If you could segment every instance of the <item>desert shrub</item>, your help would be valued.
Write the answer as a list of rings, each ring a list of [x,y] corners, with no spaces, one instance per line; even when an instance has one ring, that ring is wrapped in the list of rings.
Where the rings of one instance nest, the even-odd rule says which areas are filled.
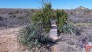
[[[75,27],[71,24],[68,23],[66,24],[59,29],[64,33],[70,33],[70,34],[74,33],[76,35],[80,35],[80,33],[78,29],[78,28]]]
[[[56,13],[57,24],[58,28],[57,26],[58,32],[58,33],[62,32],[61,27],[62,27],[66,24],[67,18],[67,12],[66,14],[64,10],[57,10]]]
[[[20,12],[20,11],[17,10],[12,13],[17,14]]]
[[[13,12],[11,12],[7,14],[12,15],[13,15]]]
[[[0,20],[4,19],[2,18],[4,17],[0,16]]]
[[[31,9],[31,12],[34,13],[36,11],[33,9]]]
[[[67,22],[67,16],[68,16],[66,12],[63,10],[57,10],[56,13],[57,24],[57,28],[58,34],[63,33],[61,32],[66,33],[73,33],[77,35],[80,35],[80,33],[78,29],[71,24]]]
[[[8,13],[10,15],[17,14],[21,11],[15,10],[17,11],[12,11]]]
[[[43,25],[41,25],[45,30],[45,32],[49,32],[50,31],[50,27],[51,23],[50,22],[50,18],[53,16],[51,15],[52,13],[51,3],[44,3],[44,4],[41,11],[36,12],[32,17],[32,21],[37,24],[37,23],[41,23]]]
[[[18,19],[22,20],[24,18],[21,16],[19,16]]]
[[[49,44],[52,44],[53,42],[51,38],[50,38],[45,34],[48,34],[44,32],[39,25],[30,25],[30,26],[23,28],[20,33],[20,37],[19,35],[20,39],[19,37],[19,42],[30,47],[31,48],[38,47],[45,46]]]
[[[16,18],[16,15],[12,14],[14,15],[10,15],[10,18]]]
[[[50,27],[51,23],[50,22],[50,18],[52,15],[51,16],[52,12],[51,3],[44,3],[43,7],[42,7],[41,11],[37,11],[36,13],[31,16],[31,20],[30,21],[32,24],[26,27],[21,30],[20,34],[19,38],[20,36],[19,41],[19,42],[28,46],[31,48],[36,47],[46,46],[50,44],[53,44],[54,42],[48,35],[49,33],[48,32],[50,31]]]
[[[67,24],[63,26],[62,25],[61,30],[66,33],[69,33],[73,32],[74,28],[75,27],[69,24]]]

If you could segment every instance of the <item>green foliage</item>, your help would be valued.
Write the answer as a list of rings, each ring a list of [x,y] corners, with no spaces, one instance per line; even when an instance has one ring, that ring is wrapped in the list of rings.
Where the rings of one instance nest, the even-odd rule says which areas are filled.
[[[43,29],[45,29],[45,32],[49,32],[50,30],[50,24],[51,26],[50,20],[52,16],[52,14],[51,3],[45,3],[43,7],[42,6],[42,10],[38,12],[33,15],[32,20],[35,24],[39,24],[38,23],[42,24],[41,27],[42,25]]]
[[[77,35],[80,35],[80,33],[77,28],[76,28],[71,24],[67,23],[67,16],[68,16],[66,12],[63,10],[57,10],[56,13],[57,25],[58,34],[62,33],[60,32],[67,33],[73,33]]]
[[[75,33],[76,30],[71,26],[66,23],[67,19],[67,15],[64,10],[58,10],[55,12],[53,11],[51,7],[52,7],[51,4],[52,3],[44,3],[43,7],[42,7],[41,11],[39,11],[34,14],[33,15],[30,21],[32,21],[33,25],[32,23],[31,25],[26,27],[21,30],[19,38],[19,42],[30,47],[30,48],[34,48],[37,47],[37,48],[42,46],[45,45],[51,44],[54,43],[52,39],[50,37],[49,38],[47,33],[50,31],[51,23],[50,21],[53,19],[56,19],[57,20],[57,24],[58,32],[61,33],[61,32],[70,33],[74,31]]]
[[[39,25],[31,25],[27,27],[26,27],[21,30],[20,34],[19,38],[20,36],[19,41],[19,42],[30,47],[31,48],[37,47],[41,47],[42,45],[46,45],[54,42],[51,41],[53,40],[49,38],[46,34],[41,28]]]
[[[40,46],[54,43],[52,39],[50,37],[49,38],[47,33],[50,31],[50,25],[51,25],[50,21],[52,14],[51,3],[44,3],[44,6],[43,6],[41,11],[36,12],[32,17],[30,21],[32,21],[30,22],[34,24],[33,25],[31,24],[30,26],[26,27],[23,29],[22,30],[20,33],[20,37],[19,35],[20,39],[19,37],[20,43],[21,43],[26,45],[30,47],[30,48],[37,47],[42,47]]]
[[[76,31],[74,26],[69,24],[67,24],[63,26],[62,25],[61,30],[65,33],[71,33]]]
[[[59,29],[64,33],[68,33],[71,34],[80,35],[82,33],[78,32],[81,30],[79,30],[71,24],[68,23],[66,24]]]
[[[64,10],[57,10],[56,12],[57,24],[58,28],[58,32],[62,32],[61,27],[65,25],[67,20],[67,12],[66,14]]]

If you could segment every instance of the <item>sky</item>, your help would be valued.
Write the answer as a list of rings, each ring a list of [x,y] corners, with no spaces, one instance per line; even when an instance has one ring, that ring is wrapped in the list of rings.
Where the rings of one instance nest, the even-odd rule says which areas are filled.
[[[52,8],[57,9],[73,9],[78,7],[81,6],[91,9],[92,9],[92,0],[47,0],[50,1],[52,4]],[[42,4],[41,6],[41,0],[0,0],[0,8],[28,8],[37,9],[41,8]]]

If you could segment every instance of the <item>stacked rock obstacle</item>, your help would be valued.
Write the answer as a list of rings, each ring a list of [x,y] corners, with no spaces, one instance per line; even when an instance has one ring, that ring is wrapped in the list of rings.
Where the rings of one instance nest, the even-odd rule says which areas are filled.
[[[51,23],[51,27],[50,34],[49,34],[51,38],[55,41],[58,39],[57,32],[57,27],[55,21],[52,21]],[[52,51],[50,52],[58,52],[57,49],[57,45],[54,45],[51,47]]]
[[[50,36],[53,40],[57,40],[58,38],[57,33],[57,29],[56,22],[54,21],[52,21],[51,24]]]

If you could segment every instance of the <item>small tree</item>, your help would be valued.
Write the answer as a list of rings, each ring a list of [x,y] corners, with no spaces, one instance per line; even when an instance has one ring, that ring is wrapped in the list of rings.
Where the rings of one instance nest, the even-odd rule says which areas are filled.
[[[57,28],[59,33],[62,32],[61,27],[65,25],[63,24],[66,24],[67,18],[67,12],[66,14],[64,10],[57,10],[56,13],[57,23],[57,27],[59,28]]]
[[[32,22],[33,20],[35,24],[39,24],[37,23],[41,24],[42,28],[45,29],[45,32],[49,32],[50,30],[50,24],[51,26],[50,20],[52,16],[52,10],[51,6],[52,8],[51,3],[44,3],[44,4],[41,11],[36,13],[36,14],[33,15],[32,20]]]

